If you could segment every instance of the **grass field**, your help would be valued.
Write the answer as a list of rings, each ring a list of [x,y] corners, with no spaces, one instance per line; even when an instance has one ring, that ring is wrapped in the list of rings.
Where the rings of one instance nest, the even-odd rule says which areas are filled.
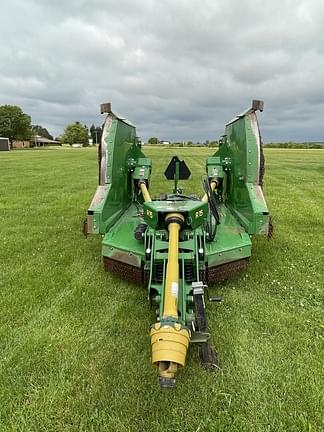
[[[150,365],[149,325],[154,321],[154,314],[148,307],[145,290],[125,283],[102,271],[100,237],[83,238],[80,228],[97,182],[97,155],[94,149],[56,150],[49,149],[0,153],[1,194],[0,199],[0,431],[150,431],[155,432],[254,431],[324,431],[324,215],[324,150],[266,150],[265,194],[274,218],[275,234],[271,242],[263,238],[255,239],[252,260],[247,272],[235,280],[212,288],[212,294],[223,296],[222,304],[208,304],[208,316],[214,343],[220,355],[222,370],[217,373],[207,373],[198,365],[196,348],[191,346],[186,366],[178,376],[177,389],[162,392],[156,383],[156,372]],[[200,193],[205,158],[212,150],[188,148],[176,150],[187,162],[193,173],[192,179],[185,184],[185,191]],[[153,160],[152,194],[171,188],[161,175],[175,149],[148,148],[144,150]]]

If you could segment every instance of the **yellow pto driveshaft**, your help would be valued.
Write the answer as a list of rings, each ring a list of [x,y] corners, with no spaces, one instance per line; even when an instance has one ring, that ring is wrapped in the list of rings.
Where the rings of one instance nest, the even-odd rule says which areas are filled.
[[[184,217],[178,213],[169,213],[165,219],[168,225],[169,236],[168,251],[168,258],[164,291],[164,297],[162,318],[161,322],[154,324],[151,329],[152,363],[159,368],[159,382],[162,387],[172,387],[175,383],[175,376],[178,368],[184,366],[187,351],[190,339],[190,331],[178,322],[179,271],[179,264],[178,260],[179,250],[179,232],[184,221]]]

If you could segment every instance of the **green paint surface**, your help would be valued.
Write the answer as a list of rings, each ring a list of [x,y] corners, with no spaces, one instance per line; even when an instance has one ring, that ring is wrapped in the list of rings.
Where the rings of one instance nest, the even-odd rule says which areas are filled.
[[[258,186],[259,178],[258,178],[260,159],[260,155],[256,136],[259,132],[253,130],[253,122],[256,121],[254,112],[241,118],[226,126],[226,137],[225,141],[215,155],[220,158],[222,163],[227,160],[229,164],[226,172],[224,181],[225,195],[225,201],[242,226],[246,229],[249,234],[266,233],[269,217],[269,212],[262,193],[260,186]]]

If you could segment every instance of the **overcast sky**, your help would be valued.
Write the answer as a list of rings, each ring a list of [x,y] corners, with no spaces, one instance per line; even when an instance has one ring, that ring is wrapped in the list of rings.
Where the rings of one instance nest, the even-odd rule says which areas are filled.
[[[52,134],[59,135],[67,124],[78,120],[89,125],[102,123],[102,117],[98,114],[100,103],[111,101],[113,108],[137,125],[137,134],[146,139],[151,136],[174,140],[195,140],[216,139],[222,134],[225,123],[249,106],[253,98],[265,100],[265,111],[258,116],[264,141],[295,140],[324,140],[324,1],[315,0],[121,0],[1,0],[0,31],[0,104],[18,104],[32,117],[32,122],[47,127]]]

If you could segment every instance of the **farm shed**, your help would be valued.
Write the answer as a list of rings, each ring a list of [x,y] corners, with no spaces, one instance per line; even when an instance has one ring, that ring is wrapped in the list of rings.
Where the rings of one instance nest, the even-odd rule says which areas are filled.
[[[55,140],[53,140],[39,136],[36,136],[31,142],[31,146],[41,147],[51,145],[61,145],[59,141]]]
[[[0,137],[0,151],[9,151],[10,149],[9,139],[8,138]]]

